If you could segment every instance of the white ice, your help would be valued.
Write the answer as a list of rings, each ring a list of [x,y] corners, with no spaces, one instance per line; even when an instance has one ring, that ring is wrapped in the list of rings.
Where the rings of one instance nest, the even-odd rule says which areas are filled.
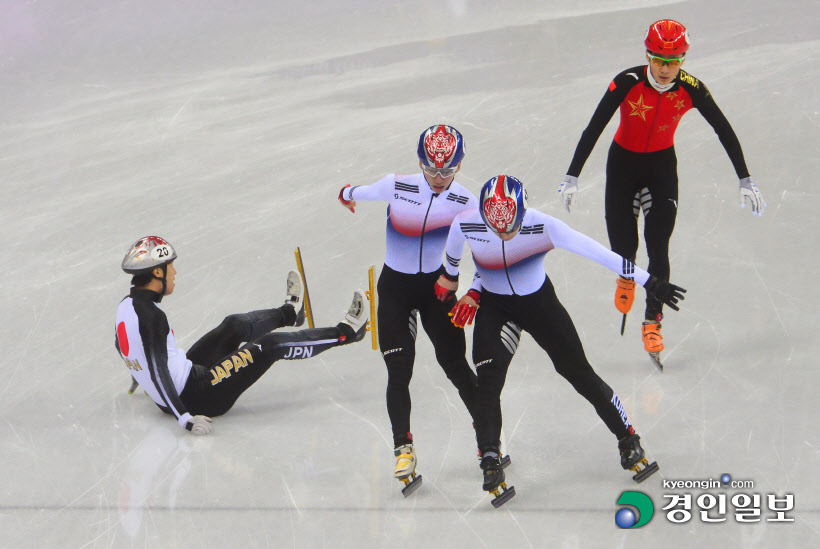
[[[0,169],[2,236],[0,415],[0,548],[200,547],[360,548],[814,547],[820,545],[820,475],[818,325],[820,132],[819,5],[816,0],[755,1],[530,0],[502,3],[487,0],[299,2],[181,0],[39,2],[0,1]],[[675,17],[690,27],[693,43],[685,68],[706,83],[740,138],[749,167],[769,205],[761,219],[738,207],[737,178],[714,132],[696,111],[687,115],[677,134],[681,205],[671,246],[673,281],[689,289],[682,310],[665,318],[666,372],[657,373],[641,349],[639,304],[620,337],[612,273],[568,252],[552,251],[544,265],[575,322],[593,366],[621,397],[660,473],[638,487],[619,466],[615,441],[588,405],[556,374],[545,354],[526,336],[510,369],[502,400],[515,499],[497,511],[483,492],[469,417],[435,361],[427,336],[419,336],[413,391],[413,428],[424,486],[406,500],[392,476],[393,459],[384,396],[386,373],[381,357],[364,342],[300,362],[278,362],[204,438],[190,437],[140,393],[128,396],[129,374],[113,348],[115,307],[129,286],[118,265],[129,243],[146,234],[164,235],[179,250],[177,292],[162,303],[183,349],[229,314],[281,303],[296,245],[302,248],[318,325],[339,322],[354,288],[365,286],[368,265],[379,269],[384,255],[384,206],[361,203],[354,217],[335,202],[340,186],[372,183],[388,172],[414,173],[416,136],[431,123],[450,122],[465,134],[468,153],[459,180],[475,192],[493,174],[513,174],[527,183],[532,204],[606,244],[603,201],[605,155],[617,122],[609,125],[583,171],[579,206],[569,215],[559,205],[557,191],[580,135],[613,75],[643,61],[641,41],[650,21]],[[729,506],[726,522],[673,524],[666,518],[663,480],[716,479],[723,473],[751,481],[765,500],[759,524],[739,524]],[[637,531],[615,526],[616,499],[626,490],[644,491],[655,501],[655,518]],[[794,523],[769,523],[766,494],[795,495]],[[694,495],[733,491],[677,490]]]

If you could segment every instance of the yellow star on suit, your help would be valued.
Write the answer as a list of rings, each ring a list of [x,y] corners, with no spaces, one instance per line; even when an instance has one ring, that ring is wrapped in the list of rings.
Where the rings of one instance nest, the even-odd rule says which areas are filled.
[[[629,114],[629,116],[639,116],[643,121],[647,121],[645,116],[647,111],[652,109],[655,107],[648,105],[644,104],[642,95],[640,95],[637,102],[627,101],[633,110]]]

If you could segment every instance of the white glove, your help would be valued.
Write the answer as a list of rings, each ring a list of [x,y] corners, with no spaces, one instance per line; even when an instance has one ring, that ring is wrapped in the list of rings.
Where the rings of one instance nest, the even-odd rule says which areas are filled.
[[[574,176],[566,175],[559,188],[559,192],[562,201],[565,206],[567,211],[570,212],[570,207],[576,203],[575,195],[578,191],[577,182],[578,182],[578,178]]]
[[[746,201],[748,200],[751,205],[752,213],[757,216],[762,216],[765,208],[766,204],[759,190],[750,176],[739,181],[740,199],[740,204],[741,208],[746,208]]]
[[[186,423],[185,428],[195,435],[199,436],[211,434],[213,432],[213,428],[211,425],[211,418],[203,415],[196,415],[191,418],[191,420]]]

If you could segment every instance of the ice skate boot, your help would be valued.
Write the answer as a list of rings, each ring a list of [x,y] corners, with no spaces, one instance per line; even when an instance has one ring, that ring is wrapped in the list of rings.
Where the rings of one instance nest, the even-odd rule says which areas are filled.
[[[629,313],[634,302],[635,288],[635,281],[632,279],[620,276],[617,281],[617,284],[615,296],[615,305],[618,311],[625,315]]]
[[[483,484],[482,489],[488,492],[494,496],[490,503],[496,508],[500,507],[515,496],[515,488],[512,486],[508,487],[505,481],[505,476],[504,471],[498,456],[495,452],[485,452],[480,465],[483,472]]]
[[[498,446],[499,450],[498,453],[500,457],[500,462],[503,469],[506,469],[511,463],[511,459],[509,455],[505,455],[504,450],[504,446],[503,442],[499,440]],[[483,454],[480,448],[477,448],[477,458],[480,466],[483,456]],[[502,429],[501,437],[502,441],[504,439],[504,434]],[[476,429],[475,421],[472,425],[475,431]],[[477,433],[476,436],[477,439]]]
[[[619,439],[618,443],[621,465],[623,469],[632,471],[636,473],[632,478],[636,483],[640,483],[660,469],[656,461],[649,464],[644,451],[640,444],[640,438],[631,427],[629,436]]]
[[[353,298],[350,307],[342,322],[338,326],[345,334],[346,339],[345,343],[351,343],[361,341],[364,337],[367,331],[367,311],[365,305],[365,293],[361,290],[355,290]],[[352,328],[352,334],[349,333]]]
[[[289,271],[287,278],[286,299],[284,304],[293,306],[296,316],[293,326],[300,326],[304,324],[305,318],[305,312],[301,280],[299,274],[294,271]]]
[[[511,459],[509,455],[503,455],[499,460],[502,469],[506,469],[511,463]],[[481,466],[481,462],[483,458],[483,456],[480,450],[478,450],[478,458],[479,466]]]
[[[617,310],[623,314],[620,333],[623,336],[625,329],[627,315],[631,309],[634,300],[635,280],[621,276],[617,280],[616,291],[614,301]]]
[[[658,368],[663,372],[663,365],[660,360],[660,352],[664,350],[663,339],[661,333],[661,325],[660,321],[644,320],[642,327],[642,337],[645,349],[649,353],[650,357]]]
[[[396,458],[396,464],[394,477],[401,481],[405,486],[402,490],[403,495],[407,497],[413,493],[417,488],[421,486],[423,477],[415,473],[416,463],[416,458],[413,444],[405,444],[394,449],[394,454]]]

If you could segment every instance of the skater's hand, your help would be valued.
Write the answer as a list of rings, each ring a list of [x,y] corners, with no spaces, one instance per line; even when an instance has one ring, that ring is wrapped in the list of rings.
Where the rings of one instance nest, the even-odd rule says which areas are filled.
[[[679,300],[683,300],[686,290],[667,281],[656,277],[652,274],[644,285],[645,289],[657,299],[668,306],[675,311],[679,311],[677,304]]]
[[[193,434],[199,436],[211,434],[213,432],[213,428],[211,424],[211,418],[203,415],[194,416],[186,423],[185,428]]]
[[[436,298],[443,303],[448,301],[454,296],[458,286],[458,282],[449,279],[442,274],[434,286]]]
[[[356,204],[355,200],[345,200],[343,197],[343,193],[345,189],[351,186],[349,183],[340,190],[338,198],[339,202],[350,211],[355,214],[355,208]]]
[[[456,304],[448,314],[452,317],[452,323],[459,328],[463,328],[467,325],[471,325],[476,314],[479,305],[481,294],[474,289],[470,289]]]
[[[576,204],[577,200],[575,196],[578,191],[577,182],[578,184],[578,178],[574,176],[566,175],[559,188],[559,193],[563,204],[568,212],[570,212],[570,207],[575,204]]]
[[[747,200],[750,204],[752,213],[757,216],[762,216],[766,205],[762,195],[750,176],[739,181],[740,201],[741,208],[745,208]]]

